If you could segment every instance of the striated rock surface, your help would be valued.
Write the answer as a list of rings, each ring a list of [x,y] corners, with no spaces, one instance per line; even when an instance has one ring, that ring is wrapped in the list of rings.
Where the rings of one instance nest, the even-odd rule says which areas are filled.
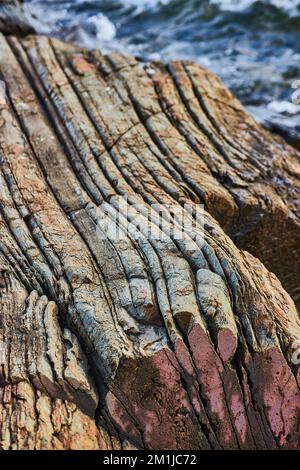
[[[300,161],[298,152],[257,125],[216,77],[197,65],[187,62],[141,64],[133,58],[115,54],[104,56],[98,51],[87,52],[45,37],[0,37],[0,349],[1,357],[0,448],[29,449],[81,448],[98,449],[255,449],[298,448],[300,444],[300,371],[295,357],[295,344],[300,338],[300,319],[293,301],[280,282],[299,304],[300,292],[299,252],[300,248]],[[115,237],[116,226],[123,236]],[[156,235],[149,237],[149,226]]]

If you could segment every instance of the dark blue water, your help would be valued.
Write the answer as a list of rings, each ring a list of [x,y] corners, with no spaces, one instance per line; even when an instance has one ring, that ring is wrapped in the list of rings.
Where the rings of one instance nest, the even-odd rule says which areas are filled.
[[[106,52],[115,49],[141,56],[146,60],[153,59],[167,60],[182,58],[195,60],[218,74],[243,102],[251,113],[260,121],[271,126],[285,128],[290,136],[300,137],[300,103],[292,99],[294,90],[292,86],[300,88],[300,0],[151,0],[96,0],[54,1],[27,0],[26,5],[35,16],[34,25],[38,32],[54,35],[67,40],[71,40],[88,47],[99,47]]]

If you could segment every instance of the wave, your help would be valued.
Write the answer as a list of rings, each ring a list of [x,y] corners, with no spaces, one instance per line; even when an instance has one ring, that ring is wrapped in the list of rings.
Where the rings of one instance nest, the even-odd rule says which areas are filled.
[[[125,7],[136,7],[137,12],[139,13],[143,10],[159,6],[158,7],[169,4],[173,0],[123,0],[122,3]]]
[[[203,0],[202,3],[205,3],[218,6],[221,11],[242,12],[248,9],[256,4],[260,3],[266,6],[276,7],[277,9],[290,14],[298,16],[300,13],[300,0],[206,0],[208,1]],[[122,0],[121,3],[124,7],[135,7],[135,14],[139,14],[143,11],[146,11],[150,9],[162,7],[166,5],[177,5],[181,3],[184,8],[194,4],[196,8],[200,2],[196,2],[192,0],[184,0],[180,1],[168,0]]]
[[[293,80],[300,79],[300,0],[44,0],[25,0],[25,5],[33,16],[33,26],[37,32],[55,36],[89,48],[100,47],[104,53],[115,50],[136,55],[143,60],[156,60],[189,59],[197,61],[219,75],[259,121],[297,130],[299,136],[300,109],[285,105],[291,101]]]
[[[95,26],[96,30],[96,37],[98,41],[110,41],[115,38],[117,30],[115,25],[109,20],[107,16],[103,15],[102,13],[98,13],[98,14],[92,16],[87,19],[87,22]]]
[[[289,13],[299,15],[300,13],[300,0],[109,0],[76,0],[72,1],[38,0],[25,0],[25,3],[35,5],[45,4],[51,8],[51,4],[56,6],[58,10],[60,4],[63,9],[65,4],[69,9],[72,5],[84,5],[85,7],[94,6],[100,8],[112,9],[133,8],[136,15],[144,11],[163,8],[165,6],[175,6],[177,12],[182,6],[182,9],[192,7],[197,8],[202,5],[215,5],[222,11],[241,12],[248,9],[256,4],[260,4],[266,7],[270,6]]]
[[[221,10],[226,11],[242,11],[252,6],[256,3],[258,3],[258,0],[211,0],[211,4],[214,4],[219,6]],[[264,0],[259,2],[267,6],[270,5],[276,7],[281,10],[287,12],[291,13],[293,15],[298,15],[299,11],[300,1],[298,0]]]
[[[230,11],[242,11],[250,7],[260,0],[210,0],[210,4],[214,4],[219,6],[221,10]],[[174,3],[174,0],[123,0],[121,3],[125,6],[134,6],[140,11],[158,6],[158,7],[169,4]],[[288,11],[293,13],[298,10],[300,4],[299,0],[261,0],[261,3],[274,6],[281,10]],[[188,2],[193,4],[193,1]],[[186,1],[181,3],[187,3]]]

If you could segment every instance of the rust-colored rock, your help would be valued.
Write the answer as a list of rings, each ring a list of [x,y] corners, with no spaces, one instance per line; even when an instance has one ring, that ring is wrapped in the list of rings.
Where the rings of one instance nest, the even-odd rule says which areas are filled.
[[[295,344],[300,338],[300,319],[294,303],[279,281],[299,303],[300,289],[299,153],[257,125],[216,77],[195,64],[184,62],[143,64],[119,54],[104,56],[98,51],[86,51],[44,37],[8,38],[0,36],[0,348],[1,356],[0,447],[4,449],[142,449],[297,449],[300,444],[300,371],[295,357]],[[126,236],[116,238],[109,228],[117,226]],[[157,235],[149,237],[149,211],[152,206],[151,226]],[[190,222],[185,226],[178,210]]]

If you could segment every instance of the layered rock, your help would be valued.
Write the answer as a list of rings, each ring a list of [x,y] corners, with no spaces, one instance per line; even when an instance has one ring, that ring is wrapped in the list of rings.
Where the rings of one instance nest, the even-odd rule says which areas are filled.
[[[86,51],[43,37],[16,38],[0,36],[0,215],[1,327],[3,355],[2,375],[1,444],[3,448],[54,448],[239,449],[295,448],[299,447],[300,385],[299,367],[294,359],[296,341],[300,339],[300,321],[295,305],[273,272],[295,298],[299,300],[299,153],[258,126],[216,77],[200,67],[186,62],[141,64],[133,58],[115,54],[104,56],[98,51]]]

